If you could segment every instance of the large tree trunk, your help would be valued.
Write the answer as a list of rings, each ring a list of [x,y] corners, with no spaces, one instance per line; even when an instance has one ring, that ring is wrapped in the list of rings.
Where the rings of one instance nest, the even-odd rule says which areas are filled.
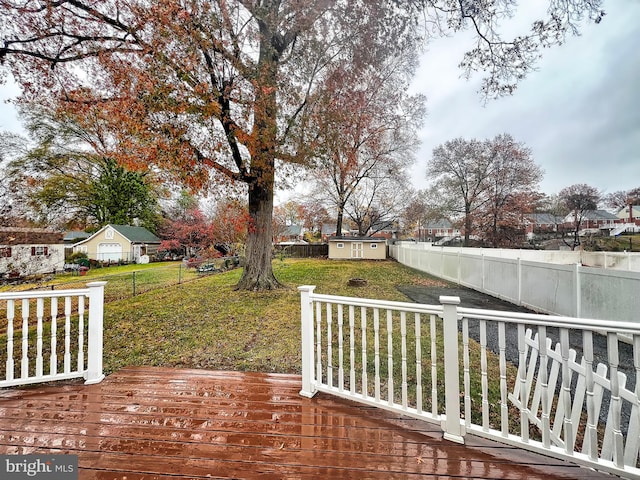
[[[277,140],[277,76],[280,51],[276,49],[276,45],[282,46],[282,40],[264,19],[260,23],[261,40],[257,71],[259,81],[256,81],[253,131],[251,140],[248,146],[252,158],[251,165],[251,177],[248,182],[249,190],[248,208],[251,221],[249,228],[246,247],[246,263],[237,288],[248,290],[267,290],[277,288],[281,286],[274,276],[272,267],[273,229],[272,219],[273,211],[276,148]],[[268,9],[267,13],[277,13]],[[268,8],[278,8],[272,5]]]
[[[273,228],[272,224],[273,202],[273,180],[266,185],[262,181],[249,189],[249,212],[251,219],[246,246],[246,262],[242,276],[237,286],[238,289],[253,290],[267,290],[277,288],[281,286],[274,276],[272,266],[272,234]]]

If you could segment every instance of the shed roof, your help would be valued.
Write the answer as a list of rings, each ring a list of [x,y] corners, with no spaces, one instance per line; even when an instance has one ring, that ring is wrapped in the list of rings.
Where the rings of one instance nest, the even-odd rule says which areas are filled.
[[[132,243],[155,244],[161,244],[161,239],[143,227],[123,225],[114,225],[110,224],[103,227],[88,238],[78,242],[74,245],[80,245],[89,241],[106,230],[108,227],[112,228],[123,236]]]
[[[380,243],[384,243],[387,239],[383,237],[364,237],[342,236],[335,236],[329,238],[329,242],[335,241],[344,242],[363,242]]]

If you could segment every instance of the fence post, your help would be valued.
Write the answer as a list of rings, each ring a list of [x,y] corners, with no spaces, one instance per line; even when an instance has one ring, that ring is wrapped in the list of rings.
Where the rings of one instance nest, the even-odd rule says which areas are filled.
[[[457,307],[460,303],[460,297],[444,296],[440,296],[439,300],[443,307],[443,327],[444,359],[445,393],[445,419],[442,423],[445,439],[459,443],[464,443],[463,432],[460,416],[460,388],[459,369],[458,334],[458,322]]]
[[[581,262],[577,262],[575,270],[575,317],[580,319],[581,315]]]
[[[103,325],[104,303],[104,288],[106,281],[91,282],[86,284],[89,289],[89,308],[88,331],[87,358],[87,369],[85,375],[85,384],[94,384],[99,383],[104,379],[103,366]]]
[[[302,368],[302,388],[299,392],[301,396],[312,398],[317,392],[315,387],[314,370],[314,359],[313,308],[312,301],[310,297],[314,290],[315,286],[304,285],[297,288],[301,295],[301,346]]]

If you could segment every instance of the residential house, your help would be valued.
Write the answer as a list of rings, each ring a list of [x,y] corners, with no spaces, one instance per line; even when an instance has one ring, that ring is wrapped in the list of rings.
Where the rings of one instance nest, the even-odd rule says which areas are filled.
[[[88,238],[92,235],[84,231],[68,231],[64,233],[63,241],[66,246],[71,246],[78,242]]]
[[[625,205],[627,206],[618,209],[615,213],[616,217],[627,223],[635,223],[636,225],[640,225],[640,205]]]
[[[156,236],[143,227],[119,225],[106,225],[87,239],[74,244],[72,251],[86,253],[89,259],[105,262],[139,262],[141,257],[146,255],[150,256],[157,253],[161,240]]]
[[[38,228],[0,227],[0,276],[18,277],[46,273],[52,273],[63,270],[64,264],[64,246],[62,233],[46,229]]]
[[[612,230],[620,220],[617,216],[605,210],[590,210],[585,212],[579,229],[584,232],[589,231],[595,232],[601,230]],[[569,230],[575,229],[575,212],[570,212],[563,220],[563,226]]]
[[[461,231],[453,226],[453,224],[447,218],[440,218],[442,219],[431,220],[425,225],[419,228],[417,234],[417,238],[421,241],[432,241],[430,242],[440,241],[446,239],[452,239],[461,236]]]
[[[335,236],[340,237],[344,237],[352,235],[349,230],[345,229],[343,224],[342,232],[338,235],[337,228],[337,224],[333,223],[334,224],[323,224],[321,230],[321,241],[324,243],[328,243],[330,238]]]
[[[551,213],[533,213],[525,215],[524,221],[526,234],[528,239],[532,238],[534,234],[545,234],[558,232],[559,228],[564,222],[564,218],[561,216],[555,215]]]
[[[306,243],[303,238],[304,234],[304,230],[302,225],[289,225],[276,239],[275,244],[287,244]]]
[[[373,259],[382,260],[386,259],[387,254],[386,250],[386,239],[381,237],[331,237],[328,241],[329,248],[328,259]]]

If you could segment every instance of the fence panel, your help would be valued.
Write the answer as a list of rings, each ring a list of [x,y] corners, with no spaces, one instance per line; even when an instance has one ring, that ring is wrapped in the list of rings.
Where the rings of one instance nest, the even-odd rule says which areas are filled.
[[[546,258],[552,260],[572,259],[579,258],[580,252],[542,252],[496,249],[469,249],[417,246],[413,244],[400,243],[390,247],[390,255],[401,263],[433,275],[477,290],[539,312],[562,315],[602,319],[615,319],[640,323],[640,299],[637,294],[640,283],[640,272],[586,267],[576,264],[561,264],[519,259],[516,255],[520,253],[529,258]],[[632,258],[623,253],[625,259],[640,257],[634,253]]]

